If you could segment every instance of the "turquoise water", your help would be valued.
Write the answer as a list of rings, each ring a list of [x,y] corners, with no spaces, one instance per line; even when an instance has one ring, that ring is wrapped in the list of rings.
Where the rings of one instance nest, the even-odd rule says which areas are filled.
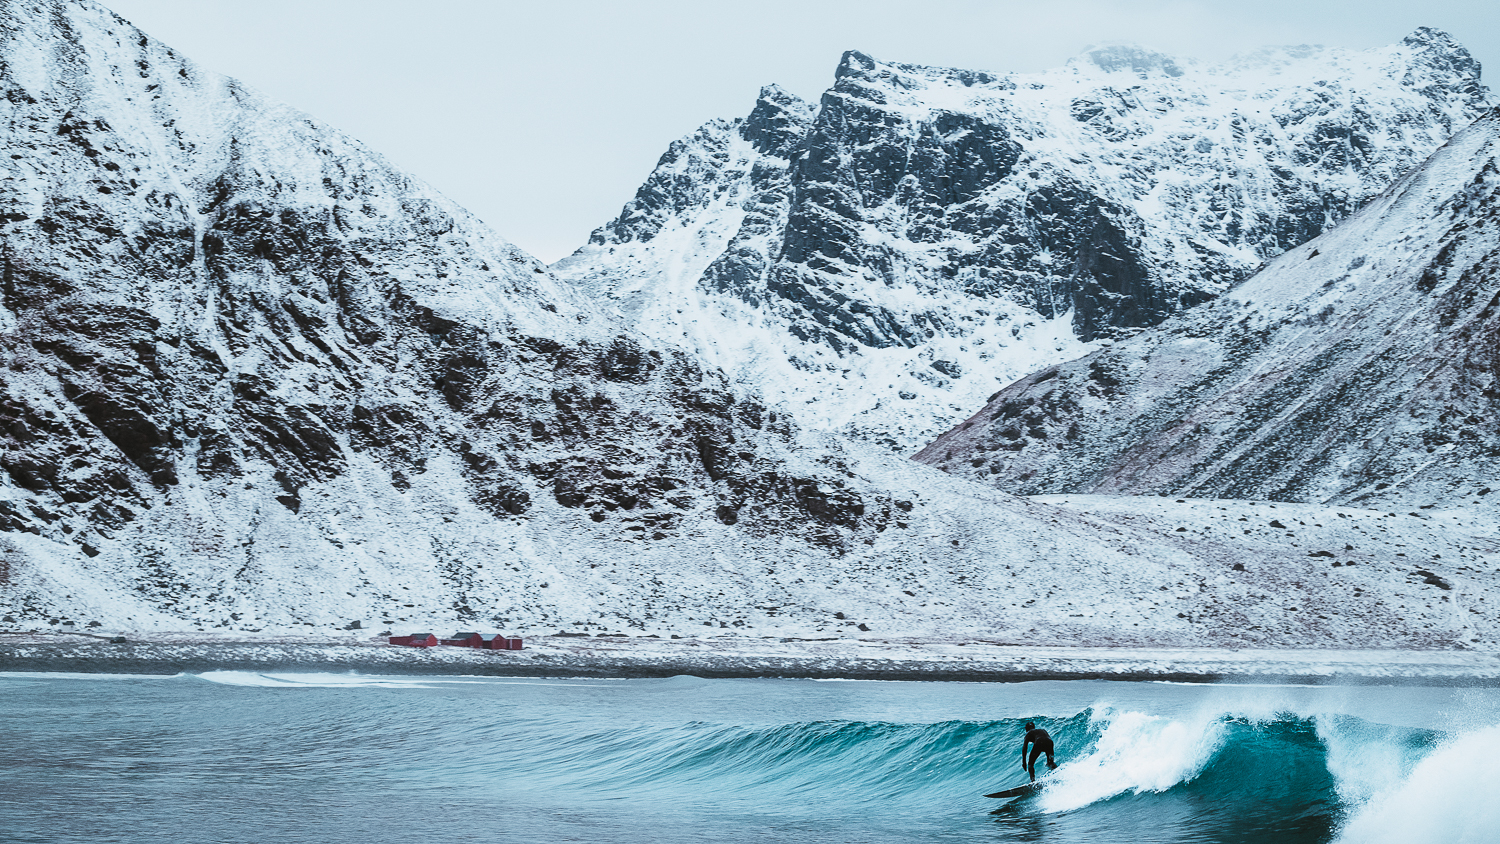
[[[1500,691],[1483,689],[1252,687],[1090,682],[997,684],[668,679],[599,681],[216,672],[172,677],[0,674],[1,842],[803,842],[1350,842],[1500,842]],[[1004,803],[981,796],[1023,782],[1018,745],[1027,718],[1047,728],[1056,739],[1060,766],[1040,795]]]

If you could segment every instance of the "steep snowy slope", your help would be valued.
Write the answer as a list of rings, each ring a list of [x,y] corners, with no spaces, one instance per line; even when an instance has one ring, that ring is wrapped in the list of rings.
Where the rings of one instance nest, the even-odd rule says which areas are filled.
[[[1478,115],[1488,100],[1476,62],[1445,34],[1424,28],[1395,46],[1360,52],[1310,47],[1268,49],[1221,65],[1203,66],[1132,48],[1100,48],[1046,74],[1004,75],[887,63],[854,52],[844,55],[833,86],[814,107],[772,86],[745,120],[711,122],[669,149],[634,199],[579,252],[554,266],[560,275],[613,300],[621,316],[654,337],[686,345],[816,429],[840,431],[909,452],[957,422],[998,387],[1041,366],[1077,357],[1100,339],[1125,335],[1225,291],[1269,258],[1316,235],[1374,195]]]
[[[1500,379],[1500,112],[1492,112],[1461,132],[1423,165],[1331,232],[1282,256],[1228,295],[1078,361],[1033,374],[1000,392],[983,410],[918,454],[917,460],[1015,492],[1151,493],[1391,506],[1479,504],[1500,484],[1500,438],[1495,428]]]

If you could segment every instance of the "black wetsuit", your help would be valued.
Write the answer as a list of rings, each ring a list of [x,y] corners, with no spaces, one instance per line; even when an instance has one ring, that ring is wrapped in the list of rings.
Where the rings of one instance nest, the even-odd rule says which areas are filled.
[[[1024,738],[1022,752],[1023,764],[1033,782],[1035,778],[1034,764],[1041,754],[1046,753],[1048,768],[1056,768],[1053,756],[1054,752],[1054,744],[1052,739],[1045,729],[1037,728],[1027,732]],[[1027,753],[1027,745],[1031,745],[1029,757]]]

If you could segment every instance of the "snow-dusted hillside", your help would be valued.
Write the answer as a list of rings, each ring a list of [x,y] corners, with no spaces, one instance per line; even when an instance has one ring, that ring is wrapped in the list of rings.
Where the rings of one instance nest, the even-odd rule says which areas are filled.
[[[1011,491],[1194,495],[1398,507],[1468,505],[1489,510],[1491,489],[1500,489],[1500,440],[1494,424],[1500,399],[1500,195],[1500,115],[1497,110],[1463,130],[1429,160],[1340,226],[1279,258],[1228,295],[1080,360],[1031,375],[1002,391],[982,411],[920,452],[916,459]]]
[[[622,318],[657,339],[685,345],[815,429],[845,432],[902,451],[913,451],[971,412],[1001,385],[1044,366],[1080,356],[1101,339],[1123,336],[1223,292],[1266,260],[1315,236],[1373,196],[1479,114],[1488,101],[1477,63],[1446,34],[1424,28],[1394,46],[1360,52],[1316,47],[1271,48],[1219,65],[1201,65],[1133,48],[1097,48],[1053,72],[1005,75],[898,64],[846,53],[832,86],[816,106],[767,87],[747,119],[711,122],[671,147],[620,217],[595,232],[589,244],[553,267],[559,274],[610,300]]]

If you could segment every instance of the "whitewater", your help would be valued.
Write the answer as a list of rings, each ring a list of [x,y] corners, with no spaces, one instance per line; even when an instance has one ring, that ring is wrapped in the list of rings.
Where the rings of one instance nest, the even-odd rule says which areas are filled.
[[[955,683],[697,679],[588,680],[218,671],[174,676],[0,673],[0,705],[9,717],[0,737],[8,784],[0,793],[0,842],[377,842],[998,841],[1099,842],[1491,842],[1500,826],[1495,759],[1500,752],[1500,691],[1492,688],[1251,686],[1108,682]],[[1025,720],[1034,720],[1055,736],[1060,765],[1039,795],[1005,803],[981,795],[1025,782],[1017,754]]]

